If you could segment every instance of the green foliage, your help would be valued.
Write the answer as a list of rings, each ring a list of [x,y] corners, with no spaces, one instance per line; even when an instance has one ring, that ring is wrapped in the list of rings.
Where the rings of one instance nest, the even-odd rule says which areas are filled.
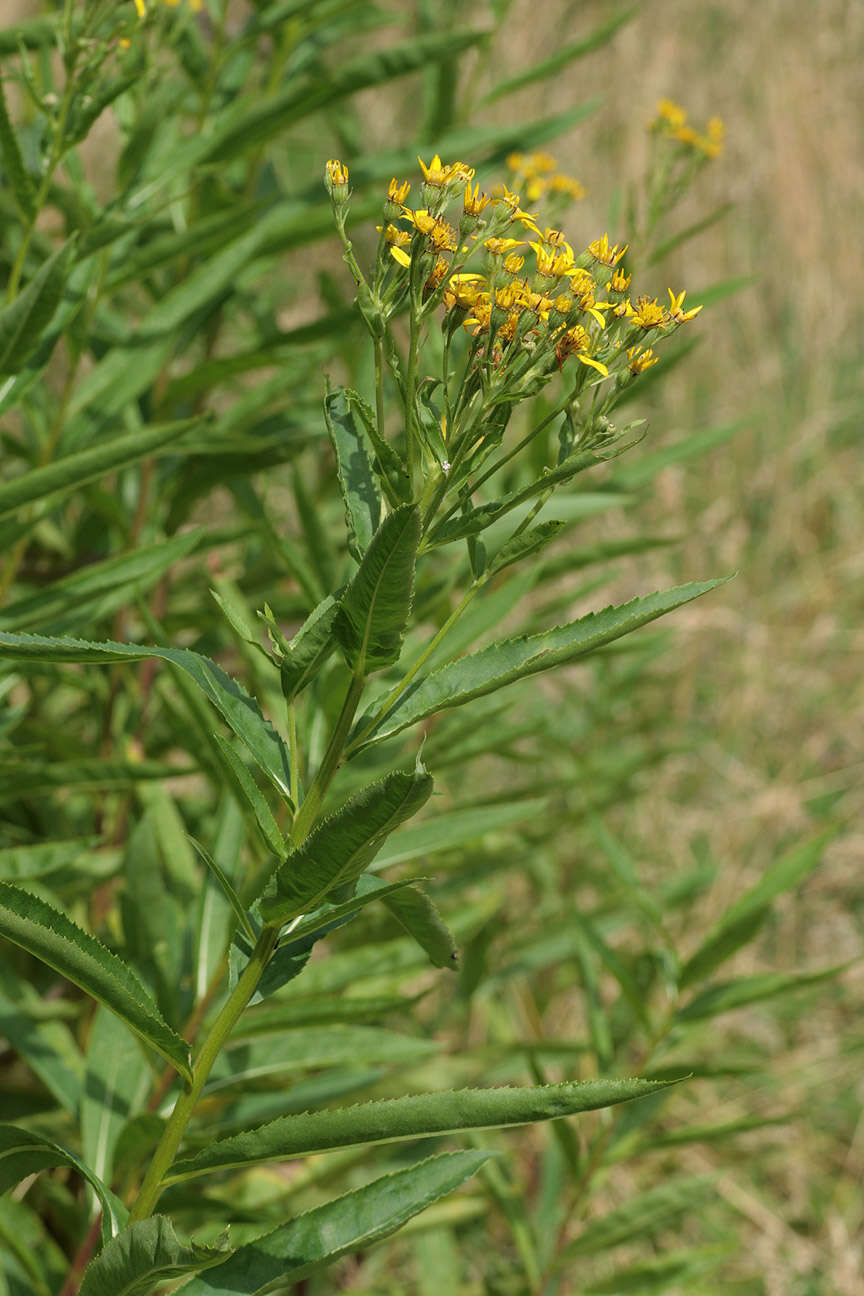
[[[665,224],[709,154],[654,122],[649,173],[633,193],[623,255],[604,238],[578,250],[554,233],[580,187],[535,150],[599,110],[596,98],[535,121],[473,121],[471,108],[548,80],[609,43],[638,13],[631,5],[571,31],[552,55],[497,81],[508,5],[492,4],[461,29],[451,3],[405,11],[331,0],[132,4],[60,4],[0,33],[0,158],[2,169],[0,384],[4,461],[0,493],[0,1010],[3,1078],[0,1189],[0,1292],[146,1296],[168,1285],[191,1296],[300,1289],[518,1292],[650,1290],[699,1281],[726,1263],[711,1246],[724,1208],[709,1179],[682,1175],[675,1148],[763,1133],[786,1115],[687,1117],[710,1083],[754,1074],[754,1063],[715,1056],[705,1023],[832,982],[843,969],[715,972],[771,933],[777,906],[816,873],[835,827],[791,845],[710,924],[698,908],[721,868],[699,851],[683,876],[649,876],[606,823],[670,746],[651,696],[669,697],[676,658],[650,623],[719,588],[722,576],[637,596],[629,560],[677,543],[633,513],[659,472],[725,445],[743,423],[711,424],[658,449],[639,446],[645,421],[612,422],[688,357],[691,312],[621,288],[721,219],[726,203],[674,234]],[[698,298],[720,302],[750,281],[734,275]],[[425,179],[394,189],[421,149]],[[629,1159],[626,1200],[617,1195],[617,1167]],[[483,201],[502,176],[512,192]]]

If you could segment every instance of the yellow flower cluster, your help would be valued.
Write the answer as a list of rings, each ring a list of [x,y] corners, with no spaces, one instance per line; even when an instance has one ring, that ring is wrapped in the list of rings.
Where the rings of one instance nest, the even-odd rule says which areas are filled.
[[[530,203],[536,203],[547,195],[560,195],[572,201],[584,198],[586,193],[584,186],[577,180],[559,171],[557,161],[551,154],[540,151],[528,154],[512,153],[507,157],[507,166],[513,174],[512,182],[516,190]]]
[[[521,207],[521,195],[502,185],[491,196],[472,183],[475,171],[462,162],[444,165],[437,153],[428,165],[418,158],[423,174],[422,198],[429,206],[408,207],[410,181],[393,178],[388,186],[384,225],[380,226],[383,282],[392,282],[385,265],[398,266],[393,292],[399,295],[399,275],[418,273],[424,300],[430,307],[440,303],[445,310],[444,329],[449,336],[460,323],[482,349],[484,361],[499,373],[519,367],[526,354],[561,366],[571,356],[606,378],[620,355],[620,373],[635,376],[657,363],[658,356],[644,342],[649,333],[658,337],[693,319],[702,307],[684,309],[685,292],[669,292],[669,306],[647,296],[629,299],[631,277],[621,265],[629,247],[611,242],[605,233],[577,255],[561,230],[541,227],[536,216]],[[347,183],[347,169],[338,161],[327,163],[327,183]],[[531,168],[546,167],[554,160],[534,153]],[[482,271],[465,267],[477,255],[486,261]],[[461,212],[450,212],[461,189]]]
[[[147,10],[147,4],[146,0],[133,0],[139,18],[146,18]],[[204,8],[204,0],[188,0],[189,6],[194,12],[201,12]],[[178,7],[182,0],[161,0],[168,7]]]
[[[650,124],[650,130],[672,139],[706,158],[714,158],[723,153],[725,133],[725,125],[719,117],[712,117],[707,123],[704,131],[698,130],[688,123],[686,110],[679,103],[667,98],[662,98],[656,106],[656,116]]]
[[[685,292],[669,292],[668,306],[647,295],[630,298],[631,275],[623,264],[629,246],[611,242],[606,232],[578,254],[560,229],[542,225],[537,215],[523,208],[521,194],[503,185],[488,195],[474,181],[474,170],[461,161],[445,165],[437,153],[428,165],[419,158],[423,179],[416,205],[408,206],[411,182],[393,177],[386,191],[375,274],[370,287],[347,250],[346,254],[368,309],[375,309],[385,321],[409,298],[415,321],[443,307],[442,329],[448,344],[459,333],[468,334],[469,365],[497,390],[523,395],[540,387],[571,357],[605,379],[614,371],[617,383],[628,382],[658,362],[652,344],[699,314],[701,307],[685,308]],[[338,159],[331,159],[325,167],[325,182],[342,229],[348,197],[348,170]]]

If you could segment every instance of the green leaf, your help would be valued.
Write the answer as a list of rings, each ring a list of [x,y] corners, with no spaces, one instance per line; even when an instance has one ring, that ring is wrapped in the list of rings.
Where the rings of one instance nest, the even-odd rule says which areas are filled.
[[[664,259],[674,250],[690,239],[709,228],[722,219],[735,207],[734,202],[728,201],[721,204],[709,214],[663,242],[657,245],[650,254],[645,263],[646,268],[656,264]]]
[[[500,642],[443,666],[409,686],[372,730],[370,741],[379,741],[446,708],[457,706],[509,684],[578,659],[717,587],[724,579],[695,582],[592,613],[565,625],[530,636],[521,636]],[[371,717],[365,715],[356,726],[361,733],[366,729]]]
[[[779,997],[835,978],[849,967],[849,962],[817,971],[804,973],[776,973],[758,974],[711,986],[691,1000],[678,1011],[677,1019],[680,1023],[708,1018],[733,1009]]]
[[[365,870],[391,832],[418,811],[431,795],[433,778],[421,768],[412,772],[393,772],[354,795],[341,808],[318,824],[299,848],[291,852],[277,872],[260,904],[262,918],[268,923],[283,923],[318,906],[334,888],[354,883]]]
[[[511,538],[498,551],[490,561],[487,575],[492,576],[514,563],[519,561],[543,548],[559,534],[567,523],[560,521],[548,521]]]
[[[458,951],[453,937],[428,895],[419,887],[411,886],[381,897],[383,903],[397,921],[428,954],[435,967],[447,967],[454,971],[458,970]]]
[[[377,481],[367,454],[365,443],[355,422],[352,410],[342,389],[338,388],[327,395],[324,405],[326,423],[335,454],[339,482],[344,502],[349,551],[359,564],[380,523],[382,504]]]
[[[46,963],[114,1012],[125,1024],[165,1058],[186,1080],[191,1079],[188,1045],[163,1019],[142,985],[126,965],[92,936],[78,927],[62,913],[40,899],[8,883],[0,883],[0,934]]]
[[[0,311],[0,375],[13,375],[19,372],[36,349],[62,298],[75,245],[74,236],[50,257],[13,301]]]
[[[228,776],[231,787],[250,811],[264,843],[273,854],[280,856],[285,853],[286,845],[285,840],[268,804],[237,751],[228,739],[214,732],[212,738],[222,758],[222,768]]]
[[[723,962],[755,936],[769,915],[773,901],[780,895],[802,883],[820,864],[826,846],[835,834],[835,830],[829,830],[794,848],[769,868],[757,884],[741,897],[729,908],[681,970],[679,985],[683,990],[709,975]]]
[[[222,161],[246,150],[251,137],[260,144],[283,130],[286,126],[360,91],[425,68],[434,62],[446,60],[480,42],[488,33],[483,30],[459,30],[416,37],[408,41],[343,61],[341,67],[329,77],[318,76],[314,82],[291,83],[277,95],[227,114],[224,123],[215,122],[214,135],[196,160]]]
[[[705,1200],[711,1188],[712,1180],[707,1176],[690,1176],[685,1179],[645,1191],[611,1212],[587,1223],[578,1238],[567,1246],[561,1254],[560,1261],[567,1263],[573,1256],[598,1253],[654,1232],[685,1212],[690,1213]]]
[[[341,925],[342,918],[352,916],[374,901],[384,900],[387,895],[403,889],[412,884],[412,879],[403,879],[395,883],[385,884],[372,876],[361,876],[358,882],[358,892],[350,899],[338,904],[326,905],[309,915],[291,931],[292,940],[300,939],[315,932],[329,930],[336,924]]]
[[[361,1104],[352,1107],[283,1117],[263,1126],[211,1144],[193,1157],[174,1164],[165,1182],[176,1182],[206,1173],[246,1167],[253,1164],[359,1145],[452,1134],[465,1130],[501,1128],[568,1116],[637,1099],[667,1086],[665,1082],[623,1079],[564,1083],[537,1087],[507,1087],[430,1093]]]
[[[637,4],[618,12],[587,36],[558,48],[554,54],[524,70],[515,77],[499,83],[485,97],[483,102],[491,102],[539,81],[546,81],[576,60],[607,44],[617,32],[635,16],[639,9]]]
[[[25,473],[0,486],[0,520],[23,506],[63,491],[74,489],[97,479],[107,473],[140,461],[180,438],[191,427],[199,425],[202,420],[195,418],[141,429],[133,433],[106,441]]]
[[[83,1155],[96,1174],[107,1183],[111,1183],[115,1147],[121,1131],[129,1119],[136,1115],[146,1099],[151,1080],[149,1069],[144,1064],[138,1042],[108,1009],[100,1007],[93,1018],[86,1055],[87,1067],[82,1090],[80,1119]]]
[[[48,626],[55,633],[66,633],[85,622],[92,628],[94,622],[108,617],[152,587],[173,564],[192,553],[201,543],[206,534],[202,529],[194,529],[177,536],[98,562],[85,564],[81,569],[6,606],[0,614],[0,629],[35,630]]]
[[[86,1269],[78,1296],[148,1296],[157,1284],[194,1272],[199,1272],[224,1261],[226,1250],[202,1246],[196,1243],[185,1244],[179,1241],[171,1221],[165,1216],[157,1215],[131,1224],[109,1242]]]
[[[339,615],[334,624],[334,630],[349,665],[356,675],[365,675],[398,661],[413,601],[415,563],[421,524],[419,507],[406,504],[389,514],[374,535],[358,569],[341,598]]]
[[[333,629],[340,611],[338,601],[333,595],[329,595],[316,606],[291,640],[285,640],[268,609],[262,615],[280,654],[280,670],[282,689],[287,701],[291,701],[310,683],[336,646]]]
[[[140,661],[151,657],[164,660],[185,672],[221,714],[229,726],[245,745],[261,769],[282,795],[287,795],[290,787],[288,752],[284,744],[261,714],[256,702],[213,661],[188,649],[177,649],[106,642],[102,643],[27,634],[0,632],[0,658],[61,663],[109,664],[125,661]]]
[[[425,818],[423,822],[400,830],[395,834],[375,860],[375,872],[392,865],[453,849],[477,841],[490,833],[506,831],[512,825],[540,815],[548,806],[547,798],[531,798],[507,804],[500,803],[456,809],[441,815]]]
[[[333,1024],[319,1027],[309,1026],[286,1030],[279,1037],[270,1034],[258,1040],[238,1041],[226,1049],[217,1060],[204,1091],[208,1095],[227,1089],[248,1087],[251,1082],[304,1070],[372,1064],[379,1065],[412,1065],[426,1060],[440,1048],[435,1042],[373,1026]]]
[[[37,1013],[42,1004],[41,995],[15,972],[0,962],[0,1033],[64,1110],[75,1116],[81,1100],[84,1060],[70,1031],[62,1022],[39,1020]]]
[[[199,842],[190,837],[192,844],[216,880],[234,913],[239,925],[253,946],[257,938],[245,908],[225,872]]]
[[[102,1239],[106,1242],[124,1227],[127,1217],[126,1209],[95,1173],[72,1153],[39,1134],[5,1123],[0,1125],[0,1195],[30,1175],[48,1168],[67,1166],[83,1176],[95,1191],[102,1207]]]
[[[459,1151],[442,1154],[378,1179],[293,1219],[287,1224],[238,1249],[227,1261],[183,1287],[184,1296],[256,1296],[285,1285],[292,1286],[344,1255],[351,1254],[392,1233],[432,1203],[461,1186],[489,1159],[484,1151]]]
[[[25,167],[14,128],[9,116],[5,93],[5,77],[0,76],[0,152],[7,178],[21,213],[29,222],[35,218],[35,195],[31,179]]]

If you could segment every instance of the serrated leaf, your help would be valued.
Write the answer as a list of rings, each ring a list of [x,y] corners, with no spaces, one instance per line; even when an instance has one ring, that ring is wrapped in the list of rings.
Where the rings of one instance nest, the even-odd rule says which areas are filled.
[[[622,26],[628,23],[639,10],[639,5],[634,5],[617,13],[587,36],[559,47],[555,53],[526,69],[514,77],[499,83],[484,97],[484,102],[491,102],[539,81],[546,81],[573,62],[608,43]]]
[[[337,473],[344,504],[349,551],[359,564],[380,524],[382,507],[381,497],[376,477],[368,457],[365,444],[354,420],[353,413],[342,388],[328,393],[324,403],[326,425],[336,457]]]
[[[505,640],[443,666],[409,686],[371,730],[371,741],[379,741],[446,708],[457,706],[509,684],[578,659],[725,583],[723,579],[703,582],[696,582],[640,598],[590,614],[566,625],[536,634]],[[371,718],[365,715],[358,723],[358,732],[365,732]]]
[[[630,1101],[667,1087],[667,1083],[632,1079],[564,1083],[537,1087],[476,1089],[422,1094],[281,1118],[257,1128],[214,1143],[191,1158],[174,1163],[165,1182],[176,1182],[206,1173],[246,1167],[253,1164],[360,1145],[458,1133],[463,1130],[501,1128],[555,1119]]]
[[[828,830],[810,841],[795,847],[769,868],[757,884],[732,904],[681,970],[679,985],[683,990],[707,976],[758,933],[770,913],[773,901],[783,893],[799,885],[816,869],[821,861],[825,847],[835,834],[834,830]]]
[[[127,1212],[124,1206],[93,1171],[73,1153],[37,1133],[4,1123],[0,1125],[0,1195],[13,1187],[26,1177],[41,1170],[66,1165],[82,1175],[95,1191],[102,1207],[102,1239],[106,1242],[123,1228],[127,1219]]]
[[[51,256],[12,302],[0,311],[0,375],[13,375],[19,372],[36,349],[62,298],[75,245],[74,237]]]
[[[712,986],[693,998],[678,1011],[676,1018],[679,1022],[688,1022],[712,1017],[724,1012],[786,995],[835,978],[849,967],[848,962],[817,971],[804,973],[770,973],[744,977],[728,982]]]
[[[188,1244],[179,1241],[171,1221],[165,1216],[157,1215],[144,1220],[134,1221],[108,1243],[86,1269],[79,1291],[79,1296],[148,1296],[156,1285],[192,1272],[199,1272],[225,1261],[225,1249],[205,1247],[193,1242]]]
[[[227,1261],[197,1278],[182,1289],[185,1296],[257,1296],[285,1285],[292,1286],[345,1254],[354,1253],[391,1234],[432,1203],[459,1187],[485,1163],[489,1154],[482,1151],[458,1151],[443,1154],[378,1179],[302,1215],[237,1250]]]
[[[281,651],[280,668],[281,684],[286,700],[291,701],[310,683],[337,645],[332,629],[339,614],[339,603],[333,595],[327,595],[313,610],[292,639],[288,642],[281,636],[271,616],[264,615],[265,624],[275,632],[274,636]]]
[[[164,660],[184,671],[217,709],[234,732],[243,742],[263,772],[283,795],[288,793],[290,783],[288,754],[285,746],[261,714],[256,702],[213,661],[188,649],[178,649],[107,642],[99,643],[73,639],[0,632],[0,658],[61,663],[108,664],[125,661],[137,661],[152,657]]]
[[[385,906],[404,929],[426,952],[435,967],[447,967],[454,971],[458,970],[458,951],[453,937],[434,904],[425,891],[416,886],[410,886],[380,898]]]
[[[195,418],[141,429],[133,433],[102,442],[96,445],[20,475],[0,486],[0,520],[27,504],[42,500],[59,492],[79,487],[97,479],[107,473],[140,461],[180,438],[189,429],[201,423],[201,419]]]
[[[433,779],[426,771],[416,770],[410,773],[395,771],[354,795],[337,811],[320,822],[299,848],[291,852],[278,870],[260,904],[262,918],[268,923],[283,923],[318,906],[334,888],[355,882],[365,870],[391,832],[417,812],[431,795]]]
[[[511,538],[498,550],[490,561],[487,575],[492,576],[503,570],[508,566],[536,552],[554,539],[567,523],[560,521],[549,521]]]
[[[547,798],[532,798],[512,803],[497,803],[456,809],[441,815],[424,818],[423,822],[400,830],[395,834],[375,860],[375,871],[424,856],[453,849],[478,840],[489,833],[506,831],[510,826],[541,814],[549,804]]]
[[[406,504],[390,513],[375,533],[358,569],[341,598],[339,614],[334,623],[334,630],[350,667],[359,677],[395,663],[399,658],[413,599],[415,563],[421,524],[419,507]]]
[[[164,1021],[147,992],[126,964],[92,936],[44,901],[8,883],[0,883],[0,934],[50,966],[114,1012],[133,1031],[171,1063],[184,1079],[191,1080],[188,1044]]]

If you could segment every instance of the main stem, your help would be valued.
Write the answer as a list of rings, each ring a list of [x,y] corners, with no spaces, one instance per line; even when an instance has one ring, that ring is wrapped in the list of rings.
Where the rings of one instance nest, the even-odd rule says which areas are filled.
[[[187,1124],[198,1101],[213,1065],[231,1031],[252,997],[262,974],[274,950],[278,936],[278,928],[268,926],[262,930],[249,962],[215,1021],[194,1064],[192,1081],[178,1099],[141,1186],[140,1192],[130,1215],[130,1223],[150,1217],[160,1195],[164,1179],[175,1157]]]

